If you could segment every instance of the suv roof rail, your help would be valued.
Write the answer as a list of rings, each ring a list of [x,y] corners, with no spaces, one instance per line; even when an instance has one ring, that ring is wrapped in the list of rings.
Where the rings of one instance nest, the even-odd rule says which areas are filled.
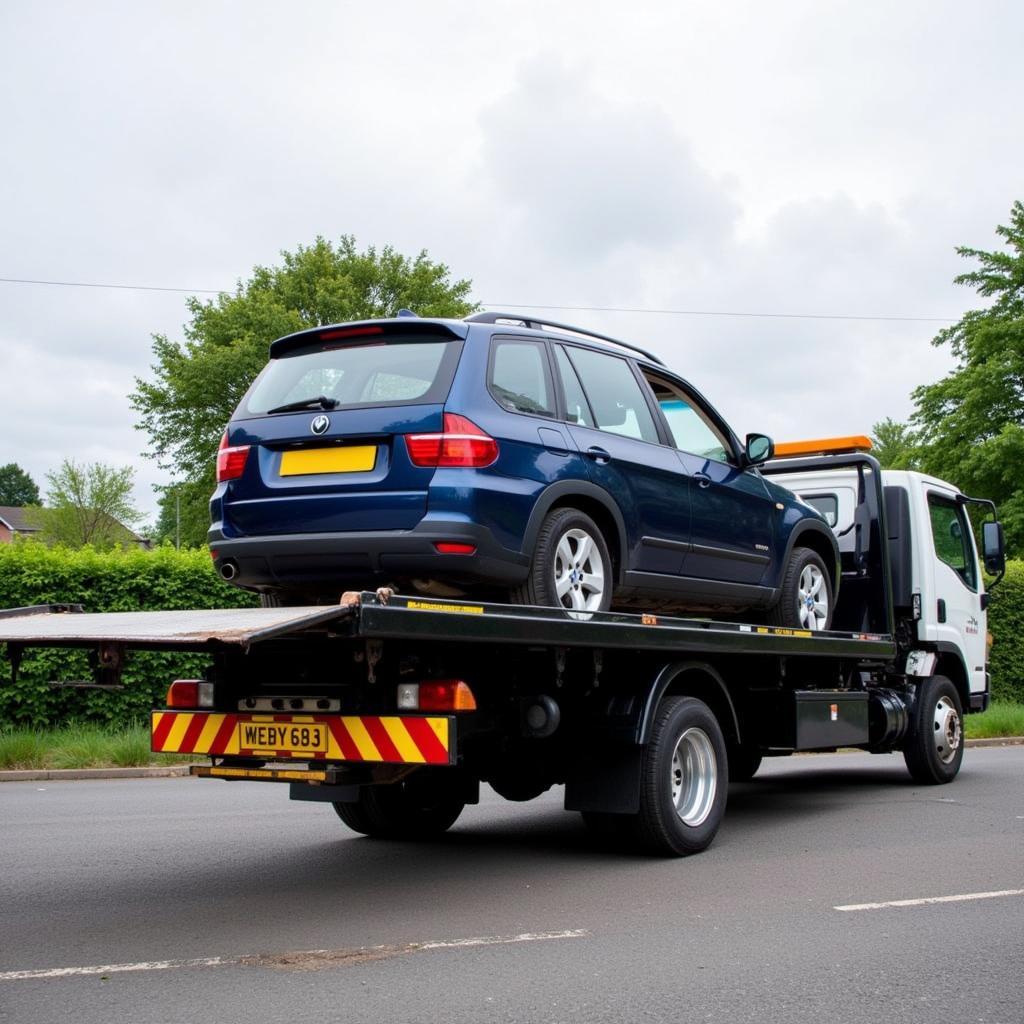
[[[661,366],[665,365],[662,359],[650,352],[636,345],[587,329],[551,320],[538,318],[514,313],[483,311],[466,317],[465,322],[494,324],[501,320],[509,320],[521,323],[527,328],[540,330],[547,328],[570,331],[580,335],[604,341],[638,353],[647,359]]]

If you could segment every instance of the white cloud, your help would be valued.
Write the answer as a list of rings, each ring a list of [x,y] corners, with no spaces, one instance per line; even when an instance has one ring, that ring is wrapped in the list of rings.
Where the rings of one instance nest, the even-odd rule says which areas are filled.
[[[725,189],[698,164],[686,139],[680,135],[668,114],[656,103],[606,100],[554,54],[542,54],[523,64],[514,90],[480,114],[485,172],[494,184],[494,205],[512,204],[520,215],[524,235],[565,259],[595,263],[629,245],[639,253],[678,243],[714,251],[729,233],[736,210]]]

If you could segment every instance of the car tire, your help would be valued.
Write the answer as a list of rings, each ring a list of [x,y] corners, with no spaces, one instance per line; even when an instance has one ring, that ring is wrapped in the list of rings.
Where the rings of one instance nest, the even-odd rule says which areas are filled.
[[[821,557],[811,549],[797,546],[793,549],[783,575],[779,601],[770,612],[769,622],[776,625],[802,630],[819,631],[828,630],[831,626],[834,608],[832,581]]]
[[[509,596],[514,603],[561,608],[575,617],[587,617],[594,612],[610,609],[613,585],[613,569],[608,546],[600,530],[591,518],[577,509],[565,507],[552,510],[543,521],[536,541],[527,580]]]
[[[916,782],[927,785],[944,784],[953,780],[959,771],[964,754],[963,716],[960,698],[955,686],[947,677],[937,675],[926,679],[920,684],[911,713],[908,734],[903,747],[903,755],[909,773]]]
[[[435,838],[449,829],[462,813],[465,803],[457,788],[438,779],[421,780],[415,775],[396,783],[362,786],[357,802],[333,803],[333,808],[344,824],[352,830],[374,838],[414,840]]]
[[[718,722],[708,705],[693,697],[670,697],[662,700],[655,717],[650,741],[644,750],[641,769],[640,810],[635,819],[635,834],[640,846],[649,852],[664,856],[685,856],[705,850],[714,839],[724,816],[728,792],[726,744]]]

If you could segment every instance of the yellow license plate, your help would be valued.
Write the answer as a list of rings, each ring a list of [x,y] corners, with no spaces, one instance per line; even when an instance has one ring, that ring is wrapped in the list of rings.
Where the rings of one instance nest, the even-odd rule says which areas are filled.
[[[290,451],[282,453],[280,469],[280,476],[312,475],[317,474],[363,472],[372,470],[375,465],[377,450],[376,446],[350,446]]]
[[[325,752],[328,746],[327,725],[320,723],[286,722],[243,722],[238,723],[236,727],[236,740],[240,750],[252,750],[282,752],[288,752],[294,754],[312,754]]]

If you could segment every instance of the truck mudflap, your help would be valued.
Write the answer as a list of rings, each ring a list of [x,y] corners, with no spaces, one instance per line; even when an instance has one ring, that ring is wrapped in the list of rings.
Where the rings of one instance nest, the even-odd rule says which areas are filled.
[[[450,765],[456,762],[455,722],[453,716],[372,716],[257,714],[188,711],[154,711],[151,718],[151,747],[154,752],[249,758],[278,761],[287,760],[432,765]]]

